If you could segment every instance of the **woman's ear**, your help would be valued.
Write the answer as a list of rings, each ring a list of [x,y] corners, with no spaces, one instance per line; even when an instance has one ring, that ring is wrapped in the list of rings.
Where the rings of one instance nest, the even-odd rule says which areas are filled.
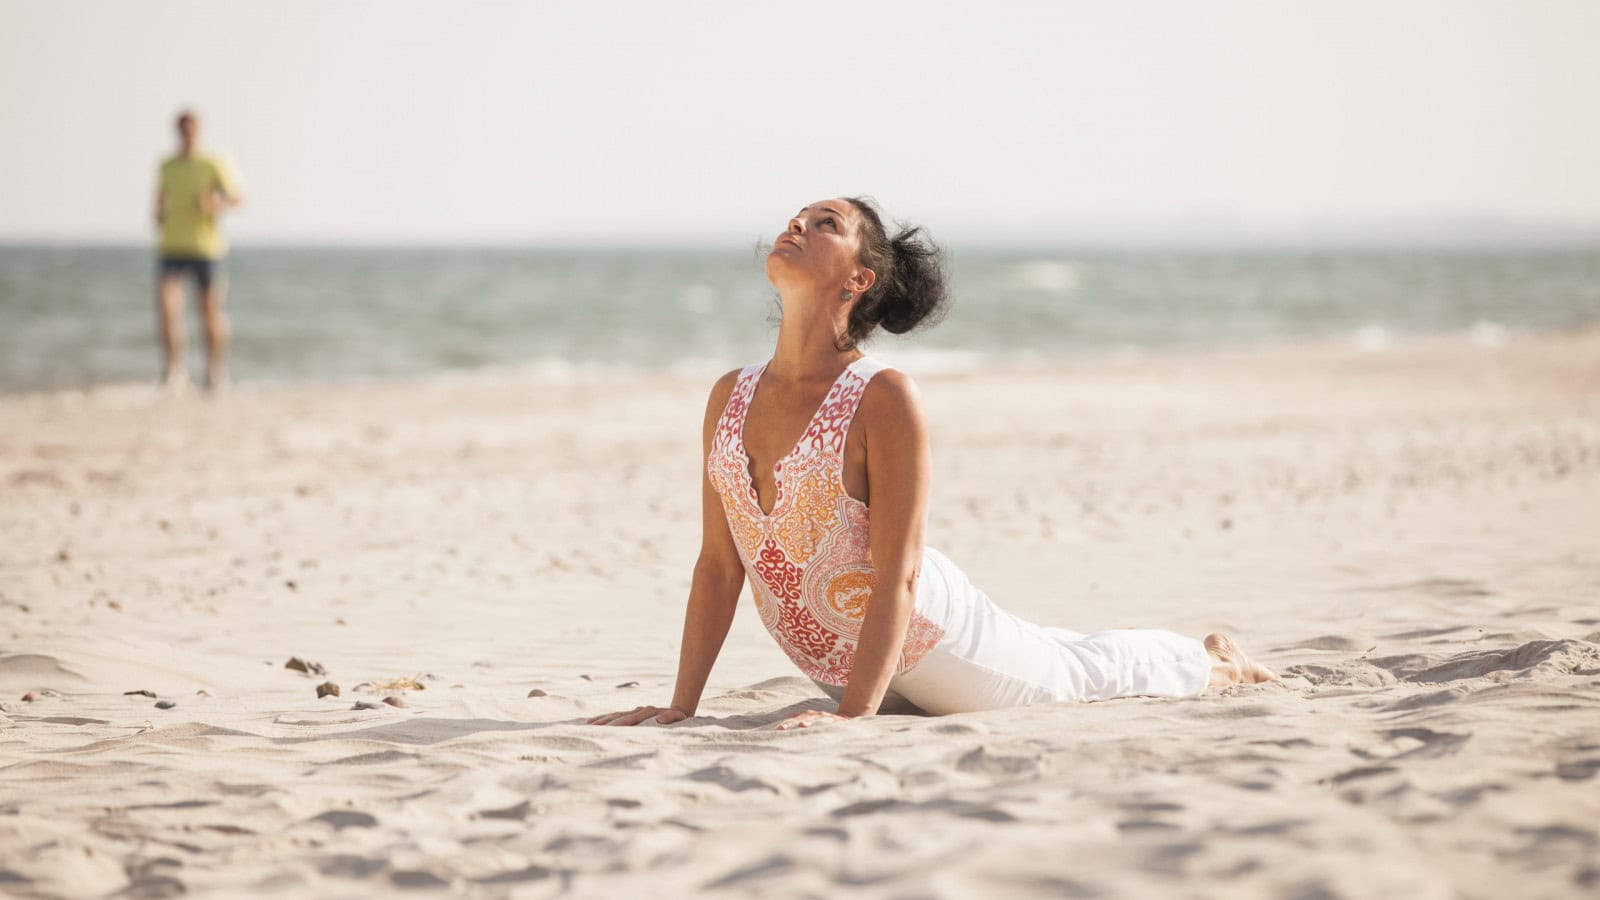
[[[876,281],[876,275],[873,270],[866,268],[859,268],[844,282],[844,290],[858,297],[868,291]]]

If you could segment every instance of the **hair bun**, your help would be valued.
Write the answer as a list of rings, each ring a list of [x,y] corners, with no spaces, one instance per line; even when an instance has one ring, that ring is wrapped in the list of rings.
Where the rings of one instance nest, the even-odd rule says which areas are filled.
[[[849,316],[848,339],[852,347],[865,340],[878,325],[893,334],[901,334],[939,322],[947,312],[949,301],[943,251],[928,238],[923,228],[903,226],[892,238],[887,236],[880,214],[869,198],[844,198],[860,211],[862,220],[860,259],[877,276],[873,285],[858,299]]]

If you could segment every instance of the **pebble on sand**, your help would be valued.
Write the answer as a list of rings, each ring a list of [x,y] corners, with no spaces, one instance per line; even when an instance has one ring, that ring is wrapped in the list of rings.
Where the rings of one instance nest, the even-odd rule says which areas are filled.
[[[623,689],[637,687],[640,685],[640,681],[627,681],[622,683],[617,684],[615,688]]]
[[[38,699],[38,695],[35,692],[29,691],[20,698],[22,702],[34,702]]]
[[[544,690],[535,688],[529,691],[527,695],[530,698],[548,696],[548,693]]]
[[[176,703],[169,700],[160,700],[155,703],[155,707],[159,709],[171,709],[176,707]]]
[[[402,698],[395,696],[389,696],[384,698],[382,702],[388,705],[402,708],[407,706],[407,704]]]
[[[358,710],[369,710],[378,709],[380,704],[370,701],[362,700],[356,702],[351,709]]]
[[[123,696],[142,696],[154,699],[158,696],[154,692],[146,689],[139,689],[123,692]]]
[[[330,695],[336,697],[340,696],[340,688],[338,684],[329,681],[321,684],[316,687],[316,694],[319,699]]]
[[[326,674],[326,670],[320,663],[304,660],[298,657],[291,657],[285,664],[284,668],[291,670],[298,671],[306,674],[321,675]]]

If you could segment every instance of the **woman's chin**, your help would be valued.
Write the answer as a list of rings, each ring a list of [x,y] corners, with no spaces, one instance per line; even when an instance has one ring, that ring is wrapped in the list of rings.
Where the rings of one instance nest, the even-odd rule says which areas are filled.
[[[787,248],[781,245],[772,249],[767,255],[765,261],[765,270],[769,280],[774,280],[782,273],[786,274],[799,270],[795,260],[790,253],[786,252]]]

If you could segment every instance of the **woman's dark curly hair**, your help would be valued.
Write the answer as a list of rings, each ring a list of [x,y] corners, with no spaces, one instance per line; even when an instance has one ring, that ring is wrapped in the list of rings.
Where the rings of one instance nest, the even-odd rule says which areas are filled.
[[[875,273],[876,278],[872,286],[858,298],[849,315],[843,349],[854,349],[879,326],[894,334],[904,334],[920,326],[936,324],[947,311],[949,301],[947,281],[943,266],[943,251],[929,239],[923,229],[897,223],[898,231],[892,238],[888,236],[879,211],[873,201],[864,197],[843,197],[860,212],[860,262]]]

